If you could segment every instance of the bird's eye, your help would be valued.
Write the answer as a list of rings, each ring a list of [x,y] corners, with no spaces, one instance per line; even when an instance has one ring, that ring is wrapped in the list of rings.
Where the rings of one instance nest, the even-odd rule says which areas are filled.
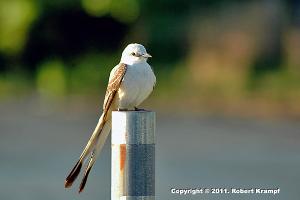
[[[133,52],[130,54],[133,56],[137,55]]]

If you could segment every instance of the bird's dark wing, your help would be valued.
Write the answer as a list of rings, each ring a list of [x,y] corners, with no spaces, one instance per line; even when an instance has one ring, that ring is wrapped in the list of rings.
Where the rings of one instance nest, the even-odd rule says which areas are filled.
[[[118,90],[119,89],[122,82],[127,69],[127,65],[123,63],[120,63],[117,68],[111,76],[106,92],[106,93],[103,106],[103,113],[107,113],[111,105]]]

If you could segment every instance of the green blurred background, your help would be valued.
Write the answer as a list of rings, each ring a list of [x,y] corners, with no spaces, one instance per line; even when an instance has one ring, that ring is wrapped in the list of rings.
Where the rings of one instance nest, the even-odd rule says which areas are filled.
[[[0,0],[0,100],[37,96],[42,99],[65,103],[75,99],[101,99],[107,83],[109,72],[119,61],[122,50],[128,43],[136,42],[144,44],[153,57],[150,61],[158,78],[157,88],[148,103],[162,111],[182,111],[186,109],[183,101],[190,105],[192,112],[219,113],[242,115],[274,117],[300,117],[300,109],[300,26],[299,1],[289,1],[271,0],[242,2],[233,0],[198,0],[182,1],[164,0],[159,2],[130,0],[119,1],[115,0]]]
[[[255,1],[221,0],[120,0],[0,0],[0,199],[6,200],[63,199],[110,199],[110,141],[106,143],[104,149],[90,175],[85,192],[77,194],[78,182],[69,190],[64,189],[64,179],[81,152],[95,126],[102,110],[102,104],[110,70],[119,63],[121,52],[128,43],[136,42],[144,45],[153,57],[149,61],[157,76],[157,85],[150,97],[141,107],[157,112],[156,151],[156,189],[157,199],[225,199],[235,200],[299,199],[300,161],[300,54],[300,0],[259,0]],[[281,188],[280,195],[208,195],[182,196],[171,194],[170,189],[175,188]]]

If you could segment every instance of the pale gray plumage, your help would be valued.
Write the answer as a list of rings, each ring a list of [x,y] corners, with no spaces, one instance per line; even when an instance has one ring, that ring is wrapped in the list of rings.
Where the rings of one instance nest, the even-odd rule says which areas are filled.
[[[103,112],[93,133],[81,155],[78,161],[66,179],[65,184],[65,188],[70,187],[77,177],[80,172],[84,161],[85,161],[89,155],[90,157],[84,176],[80,185],[79,192],[83,190],[89,173],[106,140],[106,139],[110,132],[111,128],[111,110],[133,110],[143,102],[150,94],[155,86],[156,78],[150,66],[147,62],[147,60],[150,56],[147,52],[143,45],[134,43],[136,44],[129,44],[123,51],[120,63],[112,69],[110,76],[103,106]]]

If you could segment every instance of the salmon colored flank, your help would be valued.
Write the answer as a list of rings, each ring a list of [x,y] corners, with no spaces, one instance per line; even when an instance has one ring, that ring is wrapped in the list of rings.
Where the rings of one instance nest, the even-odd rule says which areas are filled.
[[[121,171],[124,170],[126,158],[126,144],[121,144],[120,147],[120,169]]]

